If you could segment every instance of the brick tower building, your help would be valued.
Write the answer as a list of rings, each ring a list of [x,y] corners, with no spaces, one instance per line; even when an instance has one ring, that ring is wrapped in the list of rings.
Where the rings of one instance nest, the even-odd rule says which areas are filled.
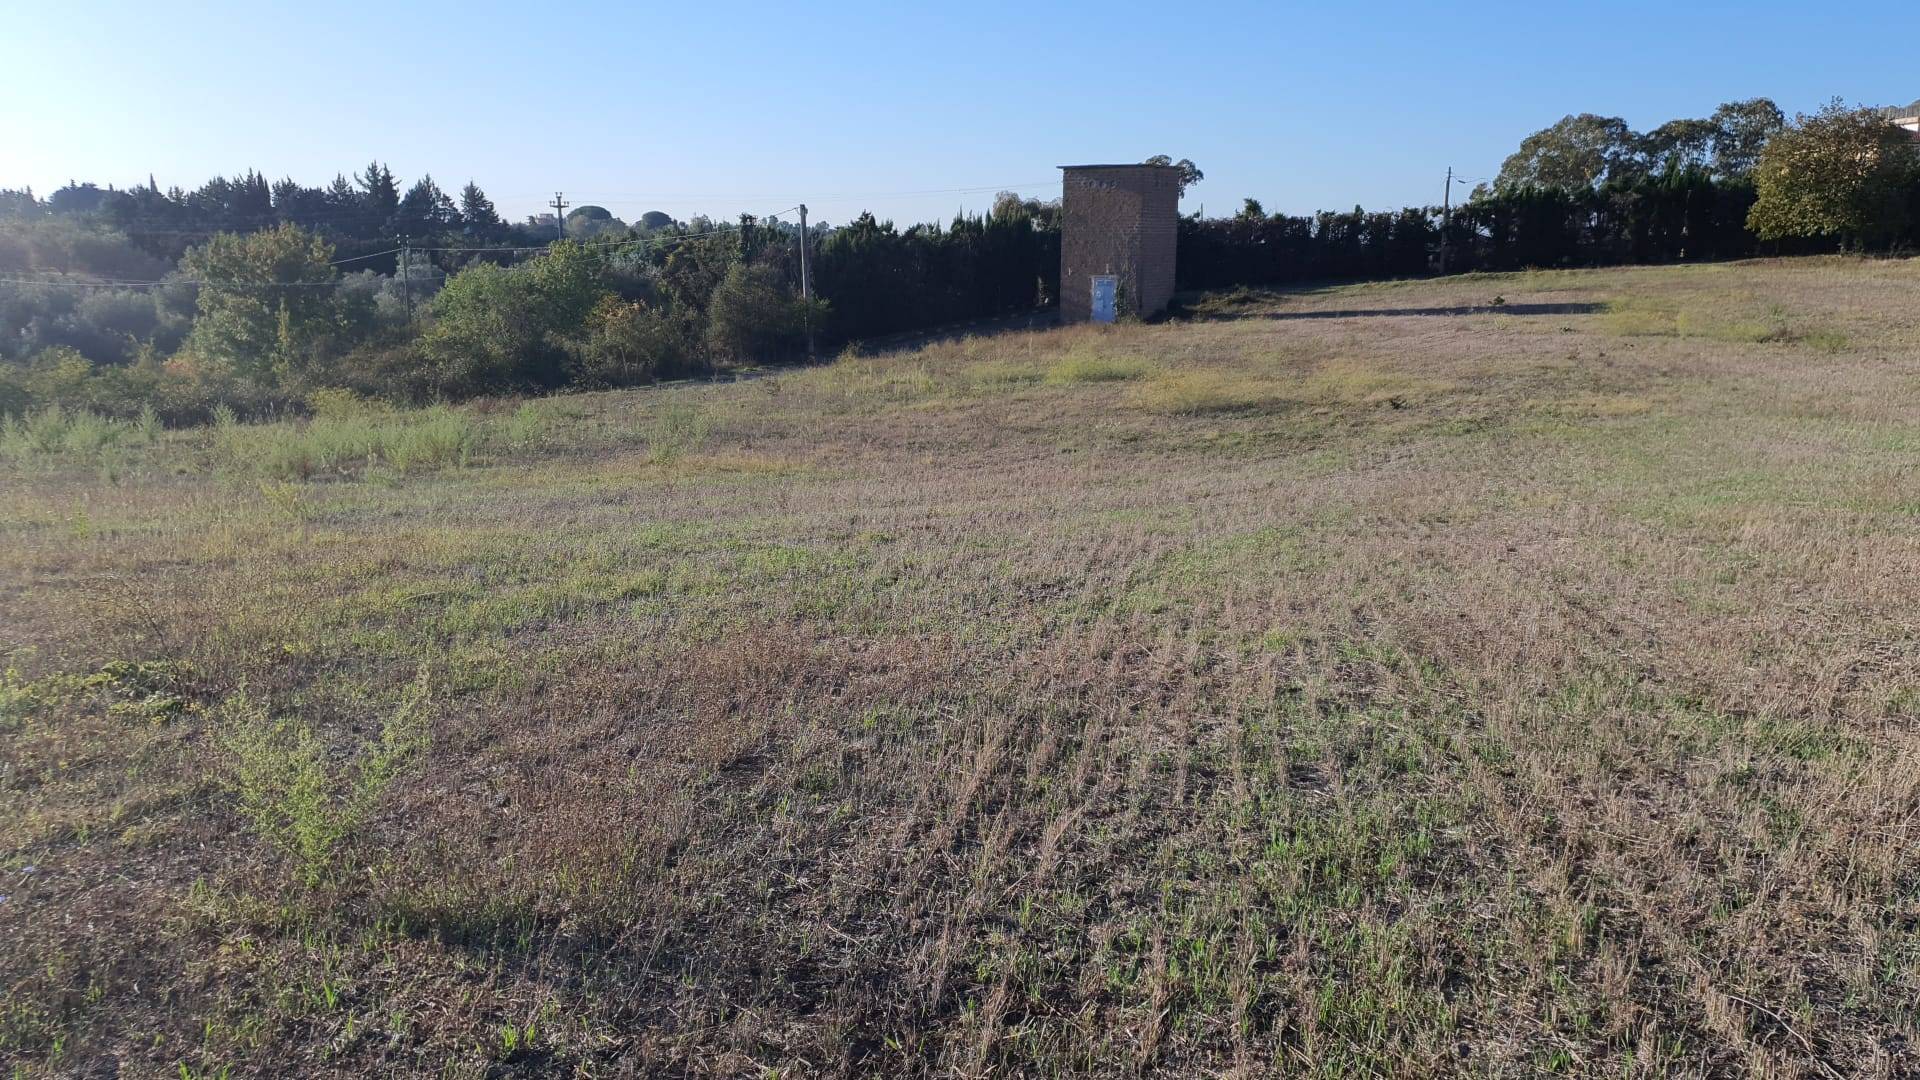
[[[1180,181],[1180,171],[1172,165],[1125,164],[1064,166],[1061,223],[1061,317],[1063,322],[1111,321],[1120,316],[1150,317],[1164,310],[1173,295]]]

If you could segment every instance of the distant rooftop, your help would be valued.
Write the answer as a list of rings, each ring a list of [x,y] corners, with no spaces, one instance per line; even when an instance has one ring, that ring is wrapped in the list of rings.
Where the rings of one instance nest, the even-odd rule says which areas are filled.
[[[1142,163],[1109,163],[1107,164],[1095,164],[1063,165],[1056,167],[1063,170],[1076,169],[1146,168],[1178,168],[1172,164]]]

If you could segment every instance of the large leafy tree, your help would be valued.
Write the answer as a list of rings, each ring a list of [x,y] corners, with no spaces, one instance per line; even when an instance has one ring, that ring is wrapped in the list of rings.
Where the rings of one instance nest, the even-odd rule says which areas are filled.
[[[1745,177],[1753,171],[1765,146],[1785,125],[1784,115],[1774,102],[1764,96],[1741,101],[1724,103],[1717,108],[1710,121],[1714,126],[1712,172],[1723,178]]]
[[[1707,167],[1712,161],[1719,129],[1713,120],[1679,119],[1667,122],[1641,138],[1639,151],[1647,168],[1656,173],[1676,173],[1684,170]]]
[[[196,319],[188,341],[189,352],[198,359],[239,374],[270,382],[306,370],[318,343],[345,330],[351,320],[335,287],[338,273],[329,263],[334,251],[324,240],[288,223],[275,228],[244,234],[223,233],[187,251],[180,264],[189,279],[199,281]]]
[[[550,329],[559,334],[577,333],[599,302],[608,292],[606,258],[602,250],[569,240],[551,244],[547,252],[531,262],[526,270],[550,320]]]
[[[1592,114],[1571,115],[1527,137],[1516,152],[1505,160],[1493,187],[1509,192],[1529,187],[1575,190],[1590,188],[1610,180],[1629,180],[1648,175],[1669,175],[1699,169],[1724,179],[1744,178],[1751,172],[1763,146],[1783,125],[1782,115],[1771,99],[1755,98],[1722,104],[1708,119],[1674,119],[1643,135],[1636,134],[1623,119]]]
[[[1766,143],[1753,174],[1758,195],[1749,217],[1749,225],[1761,238],[1836,236],[1849,244],[1872,244],[1899,234],[1909,222],[1909,190],[1920,181],[1920,151],[1911,136],[1871,108],[1848,109],[1836,99],[1814,116],[1802,115]]]
[[[1517,151],[1505,160],[1495,181],[1495,189],[1506,190],[1528,187],[1576,189],[1594,186],[1604,179],[1626,177],[1641,171],[1641,140],[1621,118],[1581,114],[1568,116],[1524,139]]]
[[[565,221],[565,231],[568,236],[577,239],[588,239],[625,229],[625,223],[605,208],[597,205],[583,205],[569,212]]]
[[[739,257],[738,238],[724,234],[693,237],[651,247],[648,254],[656,260],[653,276],[655,285],[671,309],[686,314],[703,317],[710,299],[731,266]],[[706,232],[697,219],[687,227],[690,234]],[[871,224],[871,215],[862,214],[862,218]]]
[[[1142,164],[1157,165],[1169,165],[1177,167],[1180,171],[1180,189],[1183,196],[1188,188],[1204,179],[1204,174],[1191,159],[1182,158],[1176,162],[1169,155],[1161,154],[1149,157]]]

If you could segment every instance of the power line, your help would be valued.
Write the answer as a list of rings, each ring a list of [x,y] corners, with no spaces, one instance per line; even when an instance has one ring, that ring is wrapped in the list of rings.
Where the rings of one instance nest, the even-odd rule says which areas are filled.
[[[384,256],[403,251],[405,248],[398,247],[377,252],[332,261],[326,265],[337,266]]]
[[[0,284],[62,288],[91,288],[124,289],[179,286],[213,286],[231,288],[274,288],[319,287],[337,288],[345,282],[341,279],[318,282],[254,282],[187,280],[157,281],[79,281],[0,278]]]
[[[791,197],[802,198],[812,201],[851,198],[873,198],[975,193],[1045,185],[1059,182],[1054,178],[1043,180],[999,183],[967,187],[894,191],[813,192],[730,193],[590,190],[585,195],[603,197],[721,200],[728,199],[747,201]],[[497,196],[501,198],[527,198],[531,193],[514,193]]]

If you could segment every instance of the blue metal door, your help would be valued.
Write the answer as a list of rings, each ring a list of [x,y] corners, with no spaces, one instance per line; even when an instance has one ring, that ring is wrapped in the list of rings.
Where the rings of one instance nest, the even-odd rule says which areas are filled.
[[[1093,322],[1110,323],[1115,322],[1116,312],[1117,277],[1113,275],[1096,275],[1091,278],[1092,295],[1091,318]]]

